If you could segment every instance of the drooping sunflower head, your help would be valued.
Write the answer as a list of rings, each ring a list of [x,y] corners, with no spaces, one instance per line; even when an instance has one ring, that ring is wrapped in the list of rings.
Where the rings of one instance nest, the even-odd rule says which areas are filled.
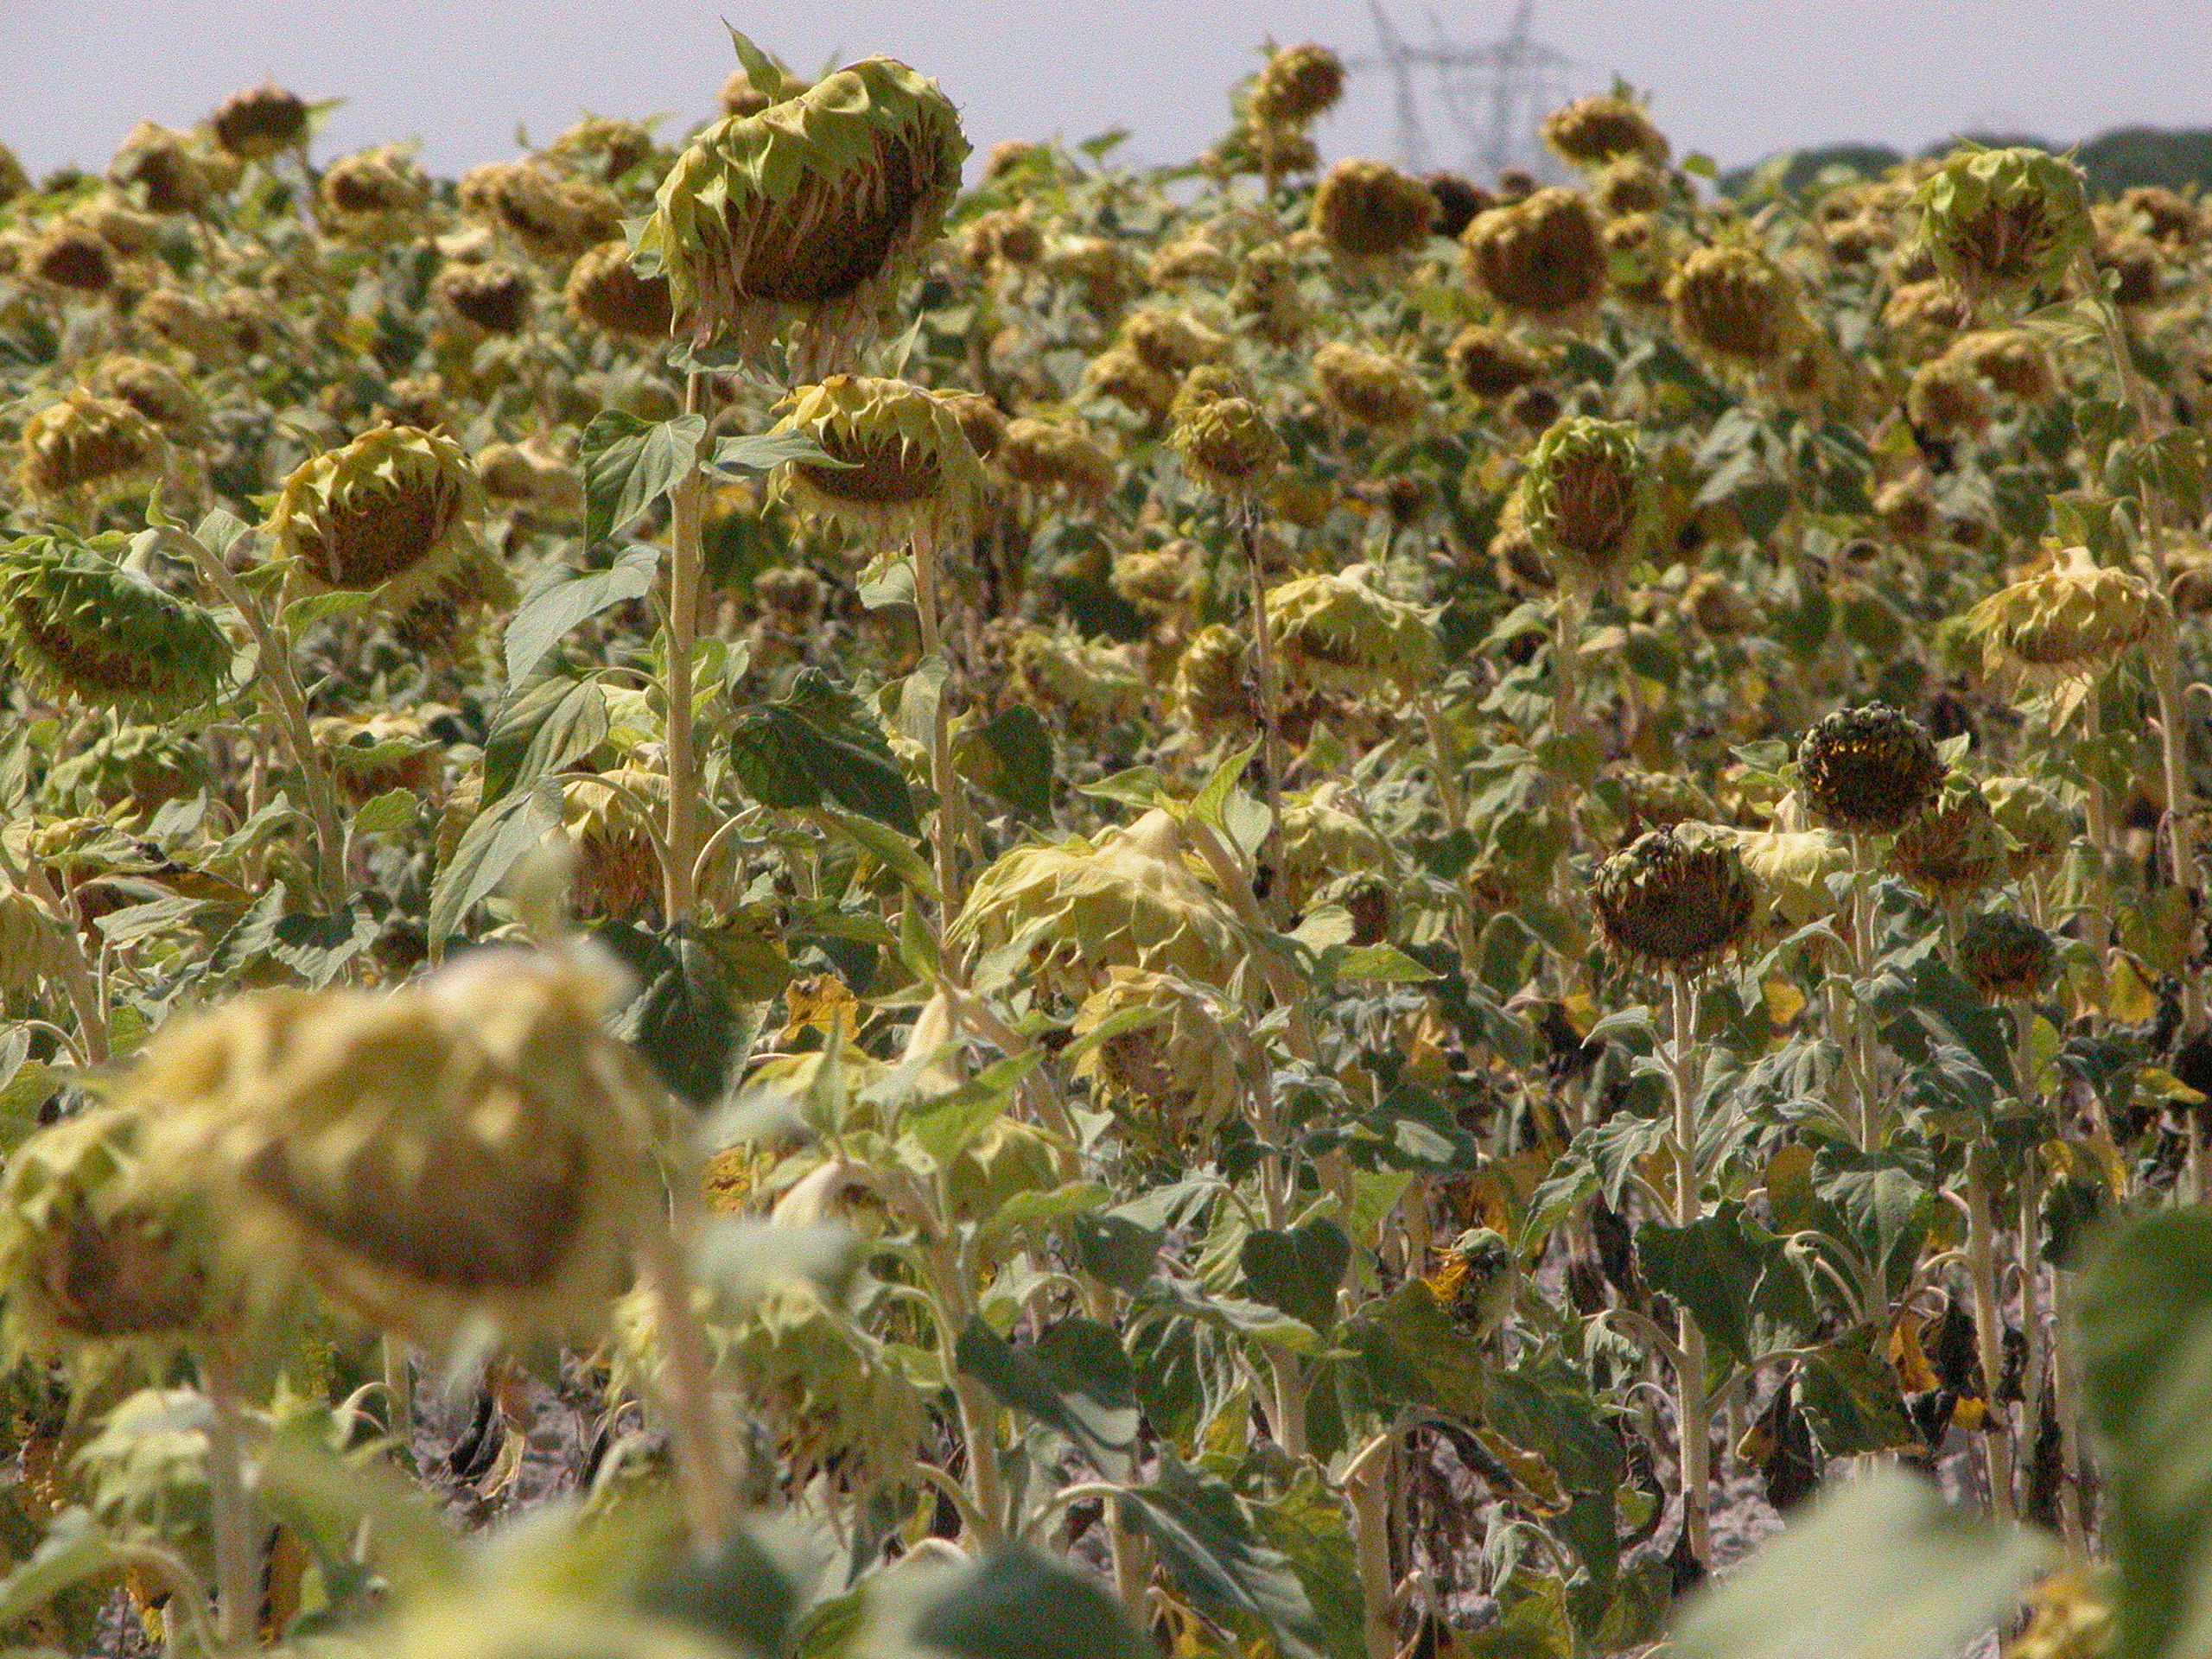
[[[1496,402],[1541,380],[1545,372],[1542,360],[1534,351],[1503,330],[1488,325],[1472,324],[1462,329],[1451,344],[1446,359],[1454,385],[1467,396],[1485,402]]]
[[[1306,42],[1274,50],[1252,86],[1247,105],[1255,123],[1294,127],[1304,127],[1335,106],[1343,96],[1345,67],[1338,54],[1317,43]]]
[[[664,339],[672,329],[672,302],[666,277],[640,274],[632,264],[626,243],[613,239],[583,253],[571,269],[564,288],[566,302],[579,318],[605,333],[636,339]]]
[[[1383,162],[1348,157],[1332,165],[1317,187],[1313,207],[1313,226],[1332,253],[1349,260],[1375,260],[1417,250],[1427,240],[1440,211],[1434,196],[1422,182]]]
[[[594,1327],[620,1287],[622,1247],[655,1212],[651,1095],[633,1057],[601,1029],[608,977],[585,960],[487,949],[397,991],[259,991],[160,1031],[122,1091],[157,1119],[147,1151],[192,1168],[219,1198],[242,1244],[308,1274],[327,1294],[385,1330],[435,1343],[476,1313],[528,1334]]]
[[[1922,184],[1916,197],[1923,239],[1938,269],[1973,297],[2015,297],[2057,284],[2074,259],[2094,245],[2094,232],[2083,174],[2076,164],[2037,149],[1967,149],[1953,154]]]
[[[2064,674],[2094,674],[2153,633],[2171,632],[2175,625],[2171,606],[2150,582],[2126,570],[2095,566],[2080,549],[2065,554],[2056,566],[1993,593],[1967,613],[1964,626],[1968,637],[1980,639],[1987,669],[2024,668]]]
[[[1960,974],[1986,1000],[2031,1000],[2046,988],[2057,972],[2056,946],[2049,933],[2014,912],[1999,911],[1977,914],[1966,924],[1956,944]]]
[[[1084,429],[1065,423],[1025,416],[1007,422],[994,452],[997,465],[1013,482],[1041,494],[1061,493],[1077,500],[1094,503],[1104,500],[1118,481],[1119,471],[1113,456]]]
[[[874,329],[878,313],[940,231],[969,150],[954,107],[933,81],[890,58],[873,57],[839,71],[804,91],[751,114],[732,115],[704,130],[681,155],[663,182],[638,248],[658,257],[669,280],[677,323],[702,342],[726,333],[741,351],[758,351],[794,321],[805,331],[808,362],[828,366]]]
[[[1589,95],[1556,110],[1545,118],[1541,130],[1545,141],[1559,156],[1580,167],[1597,168],[1622,156],[1640,156],[1656,165],[1663,165],[1669,156],[1669,143],[1655,125],[1640,103],[1617,92]]]
[[[1265,599],[1269,627],[1281,654],[1287,685],[1299,694],[1324,691],[1358,696],[1371,696],[1389,686],[1409,692],[1428,682],[1435,673],[1439,654],[1433,622],[1420,608],[1389,597],[1370,584],[1371,568],[1357,564],[1340,573],[1324,573],[1292,579],[1268,590]]]
[[[209,121],[214,141],[232,156],[245,161],[262,161],[304,143],[309,132],[309,111],[305,102],[296,94],[270,83],[232,93],[218,106]]]
[[[474,262],[452,262],[442,268],[431,284],[431,296],[441,310],[487,334],[507,336],[519,334],[528,322],[534,298],[534,286],[527,272],[504,259]]]
[[[1236,1109],[1242,1090],[1235,1011],[1217,993],[1174,975],[1116,966],[1078,1007],[1070,1032],[1078,1042],[1104,1030],[1076,1068],[1110,1103],[1120,1134],[1135,1150],[1158,1157],[1187,1155],[1207,1146],[1215,1129]]]
[[[1731,243],[1698,250],[1683,260],[1667,287],[1675,327],[1697,351],[1724,364],[1753,369],[1778,365],[1802,342],[1808,327],[1794,281],[1762,251],[1748,245]]]
[[[1894,834],[1936,798],[1947,772],[1930,734],[1918,723],[1888,704],[1876,702],[1833,713],[1815,724],[1800,742],[1797,755],[1807,804],[1818,822],[1849,834]]]
[[[122,1349],[172,1351],[218,1323],[220,1279],[204,1221],[188,1195],[166,1181],[142,1154],[142,1119],[128,1109],[104,1105],[37,1129],[11,1151],[0,1187],[0,1357],[71,1360]]]
[[[1572,416],[1554,424],[1534,448],[1516,492],[1519,522],[1538,551],[1552,561],[1561,577],[1591,587],[1610,585],[1643,550],[1651,532],[1656,502],[1651,464],[1632,425]]]
[[[487,507],[474,467],[463,450],[449,436],[409,427],[374,428],[345,446],[304,462],[288,480],[270,518],[280,556],[293,560],[299,578],[314,590],[383,590],[387,601],[397,609],[435,589],[460,569],[489,558],[478,531]]]
[[[798,504],[849,531],[873,556],[888,555],[917,538],[947,546],[972,525],[985,491],[986,479],[951,398],[905,381],[838,374],[786,397],[774,431],[810,436],[836,465],[802,461],[787,461],[776,474],[776,487]]]
[[[335,234],[353,241],[375,245],[404,239],[418,232],[424,224],[430,188],[420,168],[403,147],[389,145],[354,153],[334,162],[322,176],[319,200],[323,224]]]
[[[22,428],[19,480],[27,495],[48,502],[90,499],[144,485],[157,478],[168,454],[160,431],[141,411],[121,399],[77,393],[41,409]]]
[[[1605,292],[1608,255],[1599,221],[1586,197],[1577,191],[1554,186],[1477,215],[1460,237],[1466,271],[1478,288],[1508,314],[1543,321],[1562,321],[1586,312]]]
[[[1931,899],[1948,904],[1970,897],[2005,877],[2009,863],[2007,842],[1979,785],[1961,772],[1948,773],[1934,798],[1903,825],[1891,850],[1890,867]]]
[[[162,590],[118,562],[126,544],[119,535],[106,535],[85,543],[44,536],[25,537],[0,548],[0,633],[20,674],[48,696],[159,719],[203,708],[221,695],[232,653],[221,627],[209,612]]]
[[[1693,969],[1726,951],[1741,939],[1751,922],[1756,893],[1735,840],[1708,825],[1682,823],[1646,832],[1605,861],[1592,881],[1592,899],[1599,933],[1612,953],[1642,965],[1675,969]]]
[[[1313,361],[1315,385],[1324,406],[1344,424],[1386,435],[1405,432],[1416,426],[1429,408],[1429,396],[1418,374],[1400,357],[1332,340],[1318,350]]]

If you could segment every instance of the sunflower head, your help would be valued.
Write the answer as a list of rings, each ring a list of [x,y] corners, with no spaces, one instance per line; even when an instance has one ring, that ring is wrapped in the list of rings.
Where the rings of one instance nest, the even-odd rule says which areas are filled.
[[[2005,877],[2009,863],[2007,842],[1980,785],[1961,772],[1948,772],[1934,797],[1901,828],[1890,852],[1890,867],[1924,894],[1938,902],[1949,903],[1969,898]]]
[[[1318,350],[1312,362],[1316,387],[1323,404],[1343,424],[1385,435],[1402,433],[1416,426],[1429,408],[1429,396],[1418,374],[1400,357],[1332,340]]]
[[[1531,450],[1526,470],[1516,487],[1517,520],[1538,551],[1550,561],[1562,577],[1592,588],[1610,585],[1643,550],[1651,534],[1657,504],[1651,465],[1632,425],[1573,416],[1554,424]]]
[[[874,57],[836,72],[810,88],[751,114],[732,115],[704,130],[683,153],[663,181],[638,248],[658,257],[669,281],[677,321],[702,343],[725,333],[741,350],[759,350],[795,321],[806,332],[810,362],[836,358],[874,328],[879,311],[941,230],[969,149],[953,106],[933,81],[890,58]]]
[[[1960,973],[1985,1000],[2030,1000],[2041,993],[2056,976],[2057,963],[2056,944],[2046,931],[2012,911],[1982,912],[1969,919],[1956,942]]]
[[[1236,1014],[1217,993],[1174,975],[1116,966],[1078,1007],[1070,1032],[1078,1041],[1105,1030],[1077,1068],[1110,1103],[1121,1136],[1136,1150],[1161,1158],[1184,1157],[1211,1144],[1212,1134],[1236,1107],[1241,1096]]]
[[[1616,956],[1648,966],[1677,969],[1694,969],[1736,945],[1753,919],[1754,887],[1735,841],[1711,826],[1685,823],[1648,831],[1605,861],[1594,877],[1591,895],[1600,936]]]
[[[1603,296],[1606,283],[1607,252],[1599,222],[1587,199],[1577,191],[1557,187],[1541,189],[1522,200],[1477,215],[1460,237],[1465,268],[1475,285],[1507,314],[1543,321],[1560,321],[1585,313]]]
[[[1552,112],[1542,123],[1542,138],[1559,156],[1579,167],[1596,168],[1623,156],[1637,156],[1655,165],[1664,165],[1670,148],[1639,102],[1617,92],[1589,95]]]
[[[1878,702],[1834,712],[1815,724],[1802,740],[1796,754],[1808,804],[1816,819],[1834,830],[1859,834],[1893,835],[1936,798],[1947,772],[1931,737],[1921,725],[1890,705]]]
[[[473,1313],[528,1333],[592,1327],[620,1286],[621,1247],[658,1210],[649,1089],[632,1056],[601,1031],[607,976],[583,960],[486,949],[396,992],[276,990],[251,994],[158,1032],[122,1092],[160,1120],[147,1151],[199,1173],[248,1249],[266,1262],[299,1265],[336,1300],[385,1329],[431,1341],[446,1338]]]
[[[2062,674],[2095,674],[2149,636],[2171,632],[2175,625],[2171,607],[2151,582],[2128,571],[2096,566],[2084,551],[2074,549],[2054,567],[2000,589],[1978,603],[1966,616],[1965,632],[1982,642],[1986,667],[2043,670]]]
[[[1439,658],[1434,625],[1420,608],[1390,598],[1371,585],[1372,569],[1357,564],[1343,571],[1294,578],[1268,590],[1265,600],[1269,628],[1281,654],[1287,685],[1297,693],[1331,692],[1350,696],[1370,696],[1388,686],[1409,693],[1433,679]]]
[[[44,407],[24,423],[21,438],[22,462],[17,474],[26,494],[40,501],[61,502],[93,499],[152,482],[158,477],[168,453],[159,429],[137,408],[120,399],[76,393]]]
[[[1332,165],[1317,187],[1313,207],[1313,226],[1332,253],[1350,260],[1373,260],[1415,251],[1427,240],[1440,211],[1434,196],[1422,182],[1381,162],[1347,158]]]
[[[209,121],[214,141],[232,156],[243,161],[261,161],[302,144],[308,138],[310,122],[308,107],[296,94],[269,83],[232,93],[218,106]]]
[[[1247,102],[1250,115],[1258,123],[1294,127],[1305,126],[1335,106],[1342,97],[1346,70],[1338,54],[1317,43],[1306,42],[1274,50],[1253,85]]]
[[[221,696],[232,654],[221,626],[207,611],[164,592],[119,563],[125,539],[111,533],[85,543],[44,536],[24,537],[0,549],[0,631],[19,673],[48,696],[160,719],[203,708]]]
[[[1972,297],[2015,297],[2057,284],[2072,262],[2094,245],[2094,233],[2083,174],[2077,165],[2037,149],[1965,149],[1951,156],[1923,182],[1916,195],[1923,239],[1938,269]]]
[[[951,398],[907,382],[838,374],[794,392],[782,403],[775,431],[810,436],[838,466],[794,460],[776,474],[776,487],[798,504],[851,532],[874,556],[891,555],[918,537],[938,546],[948,545],[972,524],[985,493],[985,477]]]
[[[490,560],[478,531],[487,506],[475,469],[458,444],[443,434],[391,426],[372,429],[344,447],[306,461],[289,477],[271,518],[280,556],[291,560],[300,580],[317,590],[383,590],[396,609],[427,594],[468,565]]]
[[[1667,289],[1676,329],[1697,351],[1723,364],[1752,369],[1771,368],[1784,360],[1802,341],[1808,328],[1794,282],[1764,252],[1745,244],[1725,244],[1693,251],[1676,270]]]

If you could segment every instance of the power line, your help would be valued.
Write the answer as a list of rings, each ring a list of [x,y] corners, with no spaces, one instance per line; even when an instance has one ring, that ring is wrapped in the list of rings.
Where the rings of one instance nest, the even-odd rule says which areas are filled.
[[[1383,70],[1390,76],[1402,163],[1417,172],[1431,165],[1430,141],[1423,119],[1424,103],[1436,106],[1450,132],[1446,145],[1457,159],[1482,174],[1516,168],[1543,176],[1559,170],[1537,142],[1537,128],[1543,116],[1561,103],[1586,66],[1536,39],[1534,0],[1518,0],[1505,36],[1484,46],[1454,43],[1433,9],[1426,14],[1433,44],[1414,46],[1402,36],[1379,0],[1369,0],[1377,40],[1376,54],[1351,61],[1353,70]],[[1417,79],[1426,81],[1427,99],[1416,92]]]

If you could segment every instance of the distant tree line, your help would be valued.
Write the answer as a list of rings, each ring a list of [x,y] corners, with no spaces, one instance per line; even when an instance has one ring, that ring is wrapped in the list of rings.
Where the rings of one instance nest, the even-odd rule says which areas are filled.
[[[2193,185],[2212,190],[2212,130],[2168,130],[2146,127],[2122,127],[2101,134],[2070,152],[2087,174],[2094,193],[2112,196],[2133,185],[2159,185],[2182,191]],[[1723,193],[1741,197],[1801,193],[1831,172],[1872,178],[1907,159],[1902,152],[1885,145],[1840,143],[1777,155],[1753,166],[1723,174],[1718,182]],[[2057,151],[2059,147],[2033,135],[1968,133],[1959,137],[1988,146],[2031,146]],[[1947,139],[1921,153],[1937,156],[1948,151],[1960,139]]]

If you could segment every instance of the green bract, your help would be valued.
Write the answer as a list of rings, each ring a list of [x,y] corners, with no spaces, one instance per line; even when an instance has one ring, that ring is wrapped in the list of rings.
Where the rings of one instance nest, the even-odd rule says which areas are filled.
[[[657,193],[655,211],[637,238],[639,251],[658,257],[668,278],[677,323],[702,345],[723,334],[739,351],[754,353],[794,321],[805,332],[810,362],[835,360],[874,328],[877,312],[940,231],[969,150],[954,107],[933,81],[890,58],[873,57],[839,71],[800,94],[752,115],[728,117],[705,130],[680,156]]]
[[[47,696],[159,717],[201,708],[219,696],[231,660],[232,650],[220,626],[207,610],[168,594],[117,562],[125,543],[111,533],[84,543],[43,536],[23,537],[0,550],[0,630],[18,671]]]
[[[1554,424],[1533,448],[1516,493],[1521,524],[1537,549],[1554,560],[1565,579],[1587,586],[1608,586],[1642,550],[1650,531],[1654,504],[1649,467],[1632,425],[1573,416]]]
[[[1972,296],[2003,296],[2056,284],[2072,261],[2093,245],[2094,233],[2082,173],[2074,163],[2035,149],[1967,149],[1951,156],[1922,185],[1916,196],[1926,244],[1939,267]]]

